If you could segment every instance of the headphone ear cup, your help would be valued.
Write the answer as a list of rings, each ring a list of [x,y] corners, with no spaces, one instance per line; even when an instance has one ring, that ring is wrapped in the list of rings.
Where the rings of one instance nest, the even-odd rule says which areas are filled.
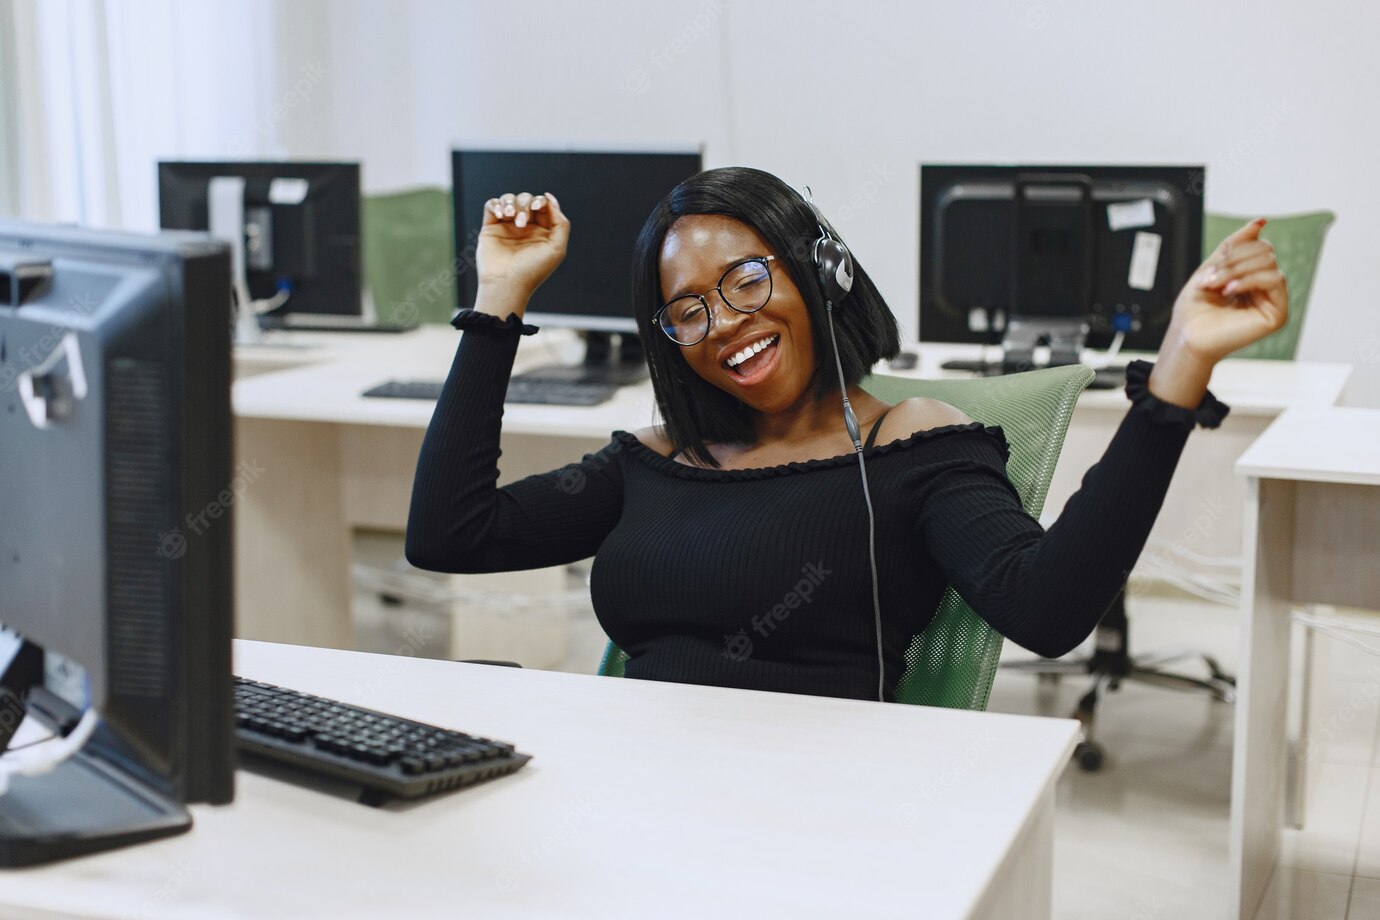
[[[845,245],[834,239],[824,236],[815,243],[814,258],[820,283],[826,298],[836,305],[850,292],[853,282],[854,270],[850,252]]]

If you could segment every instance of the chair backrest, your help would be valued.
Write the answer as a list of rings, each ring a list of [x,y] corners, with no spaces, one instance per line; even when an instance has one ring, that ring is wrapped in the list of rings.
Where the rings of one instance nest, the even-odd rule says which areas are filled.
[[[379,323],[448,323],[457,304],[451,192],[444,188],[421,188],[400,192],[365,196],[362,202],[361,222],[365,289],[371,293]]]
[[[863,380],[863,388],[891,404],[919,395],[947,402],[986,424],[1001,426],[1011,447],[1007,471],[1027,513],[1039,517],[1078,396],[1093,378],[1093,372],[1084,366],[1045,369],[1007,376],[954,380],[926,380],[878,375]],[[977,616],[952,588],[947,588],[931,625],[912,639],[905,656],[906,668],[897,686],[897,702],[979,710],[986,708],[1000,653],[1002,637]],[[627,655],[610,642],[598,672],[610,676],[622,676]]]
[[[1335,220],[1335,214],[1328,210],[1269,218],[1260,236],[1274,245],[1278,264],[1287,281],[1290,301],[1290,314],[1285,326],[1271,335],[1235,353],[1232,357],[1281,360],[1291,360],[1295,357],[1324,240],[1328,229]],[[1203,254],[1204,260],[1230,234],[1254,218],[1208,213],[1204,215]]]

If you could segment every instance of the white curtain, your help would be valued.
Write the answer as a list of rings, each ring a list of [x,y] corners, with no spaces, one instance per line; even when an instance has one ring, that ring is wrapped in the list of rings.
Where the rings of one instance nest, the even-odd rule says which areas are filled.
[[[156,162],[161,159],[279,158],[287,154],[278,139],[278,122],[264,115],[273,109],[280,28],[272,0],[238,0],[234,4],[207,0],[0,0],[0,213],[31,219],[148,230],[157,228]]]

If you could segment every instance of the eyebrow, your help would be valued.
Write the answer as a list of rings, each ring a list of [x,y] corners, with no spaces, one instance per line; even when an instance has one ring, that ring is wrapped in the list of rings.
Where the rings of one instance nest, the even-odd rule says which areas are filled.
[[[765,258],[763,255],[753,255],[749,254],[728,260],[721,265],[719,271],[719,279],[730,270],[737,265],[750,260]],[[668,303],[681,297],[688,296],[693,296],[702,292],[683,289],[668,298],[666,302]]]

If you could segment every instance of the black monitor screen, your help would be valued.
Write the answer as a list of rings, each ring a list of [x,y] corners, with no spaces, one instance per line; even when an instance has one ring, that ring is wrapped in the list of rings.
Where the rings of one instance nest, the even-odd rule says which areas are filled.
[[[161,162],[158,167],[160,226],[166,229],[210,230],[210,182],[218,176],[244,180],[245,273],[251,298],[267,302],[284,290],[289,294],[277,313],[361,316],[360,166],[356,163],[281,162]]]
[[[653,207],[680,182],[701,170],[700,153],[479,151],[459,150],[452,152],[457,258],[462,274],[457,289],[460,309],[472,308],[477,292],[477,276],[472,264],[486,200],[508,192],[554,193],[573,225],[566,260],[532,297],[527,314],[535,321],[590,330],[636,331],[632,309],[631,279],[634,244]]]
[[[921,166],[920,284],[919,338],[931,342],[998,343],[1004,318],[1014,315],[1066,317],[1085,316],[1089,324],[1088,345],[1105,348],[1116,331],[1125,331],[1125,349],[1155,350],[1164,333],[1175,296],[1200,261],[1205,170],[1200,166],[973,166],[928,164]],[[1015,203],[1017,180],[1026,183],[1025,207],[1019,213]]]

